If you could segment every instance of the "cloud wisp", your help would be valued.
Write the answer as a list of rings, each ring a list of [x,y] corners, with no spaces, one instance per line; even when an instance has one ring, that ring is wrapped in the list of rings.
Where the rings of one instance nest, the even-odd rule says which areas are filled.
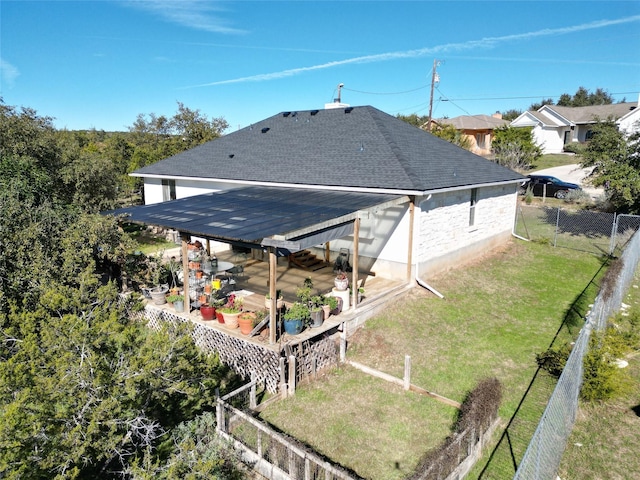
[[[230,34],[240,34],[247,33],[243,30],[234,28],[229,26],[219,15],[213,13],[224,11],[217,2],[207,2],[199,0],[182,0],[178,2],[171,0],[147,0],[143,1],[129,0],[122,2],[123,5],[151,13],[169,22],[191,28],[215,33]]]
[[[15,85],[15,81],[20,74],[18,68],[1,58],[0,59],[0,75],[1,83],[11,88]]]
[[[355,57],[347,59],[334,61],[312,66],[294,68],[276,72],[261,74],[182,87],[186,89],[206,87],[249,82],[259,82],[284,78],[312,71],[322,70],[345,65],[361,64],[411,58],[417,58],[429,55],[439,55],[451,52],[460,52],[478,49],[490,49],[500,44],[543,37],[568,35],[573,33],[603,28],[640,21],[640,15],[612,20],[604,20],[566,27],[551,29],[545,29],[517,34],[482,38],[482,39],[456,43],[450,43],[437,46],[398,52],[393,52]]]

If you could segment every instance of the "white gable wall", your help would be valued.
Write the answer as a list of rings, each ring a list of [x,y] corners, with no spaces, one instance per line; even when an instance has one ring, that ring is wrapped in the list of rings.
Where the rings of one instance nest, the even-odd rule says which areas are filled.
[[[457,265],[464,264],[487,250],[504,242],[510,237],[513,227],[517,199],[516,184],[478,188],[473,226],[469,226],[471,189],[416,198],[414,235],[413,274],[415,275],[415,264],[419,263],[418,274],[424,278]],[[407,269],[410,216],[408,206],[404,205],[364,214],[360,222],[359,247],[360,270],[364,271],[371,270],[376,276],[401,280],[407,280]],[[228,184],[218,184],[211,182],[176,180],[176,197],[180,198],[237,187]],[[162,202],[162,180],[146,178],[144,183],[146,204]],[[347,248],[353,257],[353,236],[331,241],[332,261],[341,248]]]
[[[628,135],[636,132],[640,132],[640,107],[634,109],[631,113],[623,117],[617,122],[619,126],[620,131],[624,132]]]

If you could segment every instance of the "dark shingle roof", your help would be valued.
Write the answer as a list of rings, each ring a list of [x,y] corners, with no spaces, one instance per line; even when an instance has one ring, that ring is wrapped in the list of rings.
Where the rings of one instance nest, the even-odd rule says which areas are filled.
[[[370,189],[388,189],[410,191],[425,191],[470,185],[521,180],[522,176],[518,174],[426,132],[370,106],[280,113],[250,126],[138,170],[134,174],[139,176],[156,175],[178,178],[184,177],[302,185],[316,185]]]

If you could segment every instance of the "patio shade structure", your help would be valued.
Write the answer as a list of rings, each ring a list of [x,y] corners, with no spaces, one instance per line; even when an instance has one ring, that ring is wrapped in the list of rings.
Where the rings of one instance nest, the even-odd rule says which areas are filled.
[[[244,186],[160,203],[123,208],[102,213],[125,217],[127,221],[177,230],[183,237],[182,245],[185,291],[188,287],[187,256],[187,245],[183,233],[246,247],[269,250],[270,290],[272,302],[271,312],[275,312],[276,292],[276,256],[282,256],[353,234],[355,243],[354,250],[354,279],[357,274],[357,238],[360,212],[375,211],[410,202],[409,196],[390,193],[366,193],[321,189],[256,186]],[[275,344],[275,315],[271,315],[270,342]],[[186,297],[187,309],[189,301]]]

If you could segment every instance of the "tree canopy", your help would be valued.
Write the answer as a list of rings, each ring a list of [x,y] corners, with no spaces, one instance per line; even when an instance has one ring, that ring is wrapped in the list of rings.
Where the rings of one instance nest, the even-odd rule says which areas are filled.
[[[533,139],[531,128],[518,128],[507,126],[503,126],[494,129],[494,138],[492,142],[492,149],[499,164],[515,170],[524,170],[530,167],[542,154],[541,150],[535,143]]]
[[[580,86],[575,94],[564,93],[560,96],[556,105],[568,107],[578,107],[596,105],[612,104],[614,101],[613,97],[603,88],[598,88],[593,92],[589,92],[589,90],[582,86]],[[538,103],[532,103],[528,110],[537,110],[545,105],[555,105],[553,99],[547,98]]]
[[[592,129],[593,135],[583,152],[581,166],[594,168],[589,180],[596,186],[605,187],[606,193],[616,210],[626,213],[640,214],[640,131],[628,136],[618,130],[617,126],[613,120],[607,120],[596,123]]]
[[[50,118],[38,116],[34,110],[13,108],[0,103],[0,331],[0,478],[60,479],[129,478],[135,472],[146,472],[143,463],[168,472],[167,459],[180,454],[178,446],[189,439],[181,432],[175,442],[174,431],[181,423],[187,426],[214,403],[215,389],[236,379],[214,356],[203,355],[192,342],[189,326],[168,324],[161,331],[151,331],[134,314],[141,307],[136,299],[120,297],[117,283],[109,279],[111,269],[122,267],[135,244],[113,218],[94,213],[114,201],[127,161],[108,157],[115,151],[130,156],[132,149],[125,138],[92,132],[61,132],[54,130]],[[233,477],[236,467],[223,447],[213,442],[207,454],[209,460],[218,454],[217,471]],[[184,463],[181,472],[212,472],[211,463]]]

